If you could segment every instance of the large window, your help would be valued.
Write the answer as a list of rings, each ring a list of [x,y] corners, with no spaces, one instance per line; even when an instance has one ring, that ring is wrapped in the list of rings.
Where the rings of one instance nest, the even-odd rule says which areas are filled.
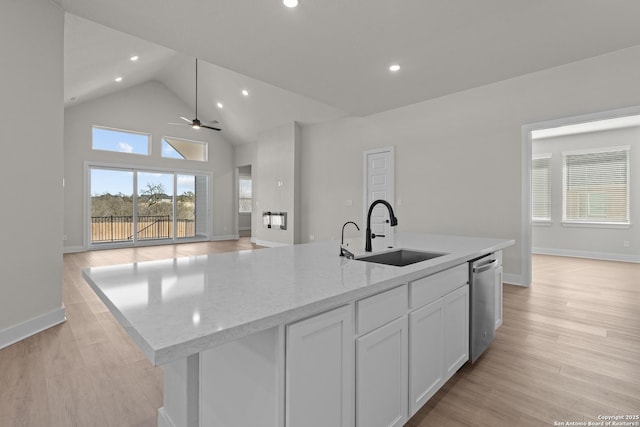
[[[89,239],[90,244],[133,243],[154,240],[174,241],[184,239],[196,240],[208,238],[208,185],[209,179],[207,175],[114,168],[99,166],[89,166],[90,192]]]
[[[563,221],[579,223],[630,224],[629,205],[629,147],[618,147],[606,149],[570,152],[563,153]]]
[[[531,202],[532,212],[532,220],[538,222],[547,222],[551,221],[551,155],[546,155],[533,158],[532,163],[532,181],[531,192],[532,198]]]
[[[146,155],[150,155],[150,135],[145,133],[112,129],[95,126],[92,127],[92,149],[97,150]]]

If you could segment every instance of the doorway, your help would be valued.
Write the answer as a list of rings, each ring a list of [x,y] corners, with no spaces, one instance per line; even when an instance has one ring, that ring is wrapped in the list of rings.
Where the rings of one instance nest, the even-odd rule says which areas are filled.
[[[253,193],[252,178],[252,165],[246,165],[237,168],[238,172],[238,231],[239,237],[252,237],[252,197]]]
[[[640,115],[640,106],[632,107],[589,114],[546,121],[523,126],[522,131],[523,148],[522,153],[522,219],[521,224],[522,230],[521,263],[521,285],[530,286],[532,279],[532,270],[531,266],[533,249],[532,231],[534,219],[532,213],[532,190],[533,180],[532,175],[541,171],[533,171],[533,142],[535,138],[548,132],[557,132],[558,130],[573,131],[579,126],[588,126],[593,128],[597,122],[618,120],[622,122],[636,120],[631,117]],[[568,221],[564,221],[566,216],[563,211],[559,222],[567,222],[561,226],[576,231],[576,226]],[[620,247],[624,248],[627,243],[632,247],[634,239],[626,238],[620,240]],[[591,230],[603,230],[602,225],[589,225]],[[612,227],[620,230],[628,227],[623,224],[616,224]],[[627,258],[618,260],[625,261],[640,262],[637,256],[636,259]],[[556,203],[556,210],[564,210],[564,205]],[[595,257],[592,250],[590,254],[582,254],[586,257]],[[574,251],[570,256],[580,256],[579,252]],[[540,206],[535,206],[536,212],[540,211]],[[545,158],[539,152],[537,158]],[[564,162],[558,166],[564,169]],[[556,191],[565,192],[562,187]],[[559,200],[563,198],[567,196],[562,194]],[[579,226],[586,227],[585,223]],[[631,203],[635,203],[632,199]]]

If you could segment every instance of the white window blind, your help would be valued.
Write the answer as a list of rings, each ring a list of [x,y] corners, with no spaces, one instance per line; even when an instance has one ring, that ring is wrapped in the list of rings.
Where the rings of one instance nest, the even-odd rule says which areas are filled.
[[[532,163],[531,199],[532,221],[551,221],[551,155],[533,158]]]
[[[241,176],[239,179],[239,213],[252,213],[252,181],[251,177],[245,177]]]
[[[563,201],[564,209],[563,220],[567,222],[608,223],[629,224],[629,147],[617,147],[608,149],[563,153]]]

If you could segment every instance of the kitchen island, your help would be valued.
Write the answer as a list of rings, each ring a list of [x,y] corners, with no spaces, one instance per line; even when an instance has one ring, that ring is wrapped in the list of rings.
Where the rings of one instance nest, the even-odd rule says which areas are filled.
[[[339,245],[332,241],[259,250],[190,257],[87,269],[82,275],[152,363],[163,368],[164,377],[164,405],[158,412],[158,426],[223,426],[370,425],[367,420],[391,417],[393,425],[401,425],[465,362],[468,357],[468,307],[467,262],[515,243],[511,240],[418,234],[397,234],[394,247],[446,253],[436,258],[403,267],[397,267],[338,257]],[[418,331],[418,314],[438,313],[439,330],[429,339],[441,339],[444,347],[432,356],[437,360],[424,368],[410,352],[411,331]],[[419,391],[414,379],[432,365],[442,364],[444,373]],[[376,374],[380,362],[391,367],[395,361],[399,365],[392,379]],[[448,340],[458,353],[454,364],[446,366]],[[349,248],[358,258],[365,242],[353,241]],[[448,299],[460,305],[455,316],[446,310]],[[390,406],[370,403],[390,400]],[[373,348],[387,349],[377,355]],[[386,347],[376,346],[379,341],[388,343]],[[416,339],[411,349],[420,348]],[[450,325],[456,332],[447,332]]]

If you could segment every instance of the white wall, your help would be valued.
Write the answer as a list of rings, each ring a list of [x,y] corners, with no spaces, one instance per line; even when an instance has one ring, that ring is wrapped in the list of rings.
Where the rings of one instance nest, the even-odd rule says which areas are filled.
[[[392,145],[396,147],[396,211],[399,231],[419,231],[516,239],[516,245],[504,251],[505,271],[510,282],[522,282],[521,229],[522,126],[529,123],[640,104],[640,86],[636,82],[640,71],[640,46],[597,57],[362,118],[350,118],[302,127],[302,234],[305,241],[313,233],[317,239],[339,238],[340,226],[347,220],[362,220],[362,154],[364,150]],[[353,200],[352,206],[347,206],[345,200]]]
[[[54,3],[47,0],[3,0],[0,4],[0,56],[2,60],[0,87],[0,115],[2,122],[0,129],[0,192],[3,198],[0,216],[2,246],[0,260],[0,348],[49,326],[64,320],[61,293],[62,289],[63,109],[63,43],[64,13]]]
[[[300,129],[296,123],[289,123],[261,133],[257,145],[257,166],[253,171],[254,181],[256,185],[254,206],[256,207],[254,223],[258,225],[252,230],[252,235],[259,244],[290,244],[299,243],[299,237],[300,221],[297,217],[300,209]],[[263,211],[282,212],[287,212],[287,230],[266,228],[261,224]]]
[[[236,212],[232,209],[234,181],[233,149],[222,133],[201,129],[197,131],[187,126],[168,125],[169,122],[180,122],[179,116],[190,116],[192,111],[161,83],[152,81],[107,96],[65,109],[65,174],[66,178],[64,232],[67,237],[65,248],[72,250],[84,247],[83,237],[85,192],[84,183],[84,161],[104,162],[118,164],[128,164],[144,168],[156,167],[173,169],[212,172],[213,221],[212,226],[213,240],[234,237],[233,227]],[[152,144],[151,157],[92,150],[92,125],[152,133]],[[208,142],[209,162],[203,162],[161,158],[161,140],[164,135]]]
[[[585,256],[597,258],[625,260],[640,262],[640,229],[637,224],[640,205],[640,186],[633,184],[638,182],[637,177],[640,172],[640,127],[627,128],[533,140],[532,148],[534,154],[552,154],[552,160],[552,222],[548,225],[533,225],[532,230],[532,245],[535,252],[573,256]],[[620,146],[631,146],[630,157],[630,211],[632,215],[632,225],[628,228],[601,228],[570,226],[562,226],[563,207],[562,202],[562,152]],[[623,241],[629,242],[629,247],[624,246]]]

